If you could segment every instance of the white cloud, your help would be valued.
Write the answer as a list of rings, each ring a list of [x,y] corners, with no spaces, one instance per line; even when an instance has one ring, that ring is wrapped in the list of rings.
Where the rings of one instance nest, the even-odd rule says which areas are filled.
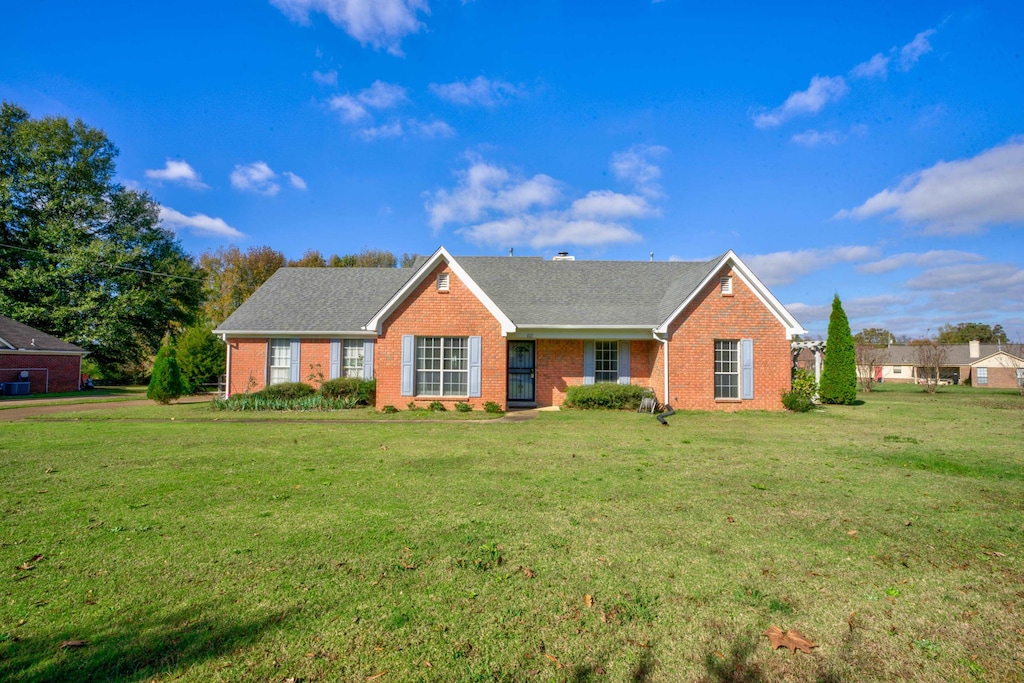
[[[349,94],[335,95],[328,100],[328,108],[340,112],[344,121],[354,123],[370,116],[369,109],[387,109],[392,108],[408,100],[406,88],[395,84],[386,83],[378,80],[365,89],[354,95]]]
[[[370,115],[366,109],[356,98],[348,94],[343,95],[335,95],[328,100],[328,105],[330,109],[340,112],[343,119],[349,122],[356,122]]]
[[[797,144],[808,147],[815,147],[823,145],[838,145],[843,141],[843,137],[838,131],[819,131],[814,129],[810,129],[802,133],[795,134],[791,137],[791,141]]]
[[[756,127],[761,128],[776,127],[796,116],[803,114],[815,114],[831,101],[836,101],[847,93],[848,87],[842,76],[830,77],[814,76],[806,90],[793,92],[782,105],[770,111],[763,111],[753,115],[753,120]]]
[[[369,142],[379,139],[384,139],[400,137],[405,133],[400,121],[395,120],[390,123],[379,126],[361,129],[355,132],[356,136],[365,141]]]
[[[661,168],[651,160],[661,157],[669,151],[667,147],[656,145],[640,145],[631,146],[627,151],[614,153],[611,158],[610,167],[613,173],[618,180],[632,184],[640,193],[652,198],[661,196],[661,188],[657,181],[661,178]]]
[[[441,99],[460,105],[477,105],[492,107],[519,94],[520,90],[513,84],[499,80],[489,80],[481,75],[468,82],[455,82],[444,84],[431,83],[429,87],[432,92]]]
[[[187,162],[167,159],[164,168],[144,170],[145,177],[162,182],[177,183],[193,189],[202,190],[210,187],[201,181],[200,175]]]
[[[515,216],[462,228],[456,231],[473,243],[505,246],[527,244],[535,249],[572,244],[583,246],[598,246],[610,243],[641,241],[641,236],[626,226],[619,223],[584,220],[576,220],[552,213],[536,215]]]
[[[1004,144],[988,149],[974,157],[950,162],[941,161],[928,169],[907,176],[894,189],[885,189],[855,208],[838,211],[834,217],[861,219],[882,214],[892,215],[905,223],[924,226],[925,233],[951,235],[977,232],[989,226],[1024,223],[1024,138],[1015,138]]]
[[[584,197],[573,202],[570,209],[572,215],[582,218],[597,219],[618,219],[641,218],[660,215],[660,211],[656,208],[651,206],[644,197],[637,195],[629,195],[618,193],[608,190],[598,190],[590,192]]]
[[[270,196],[276,195],[280,189],[280,185],[276,181],[277,175],[264,161],[259,161],[245,165],[237,164],[230,175],[231,186],[242,191],[251,191]]]
[[[870,79],[878,78],[885,79],[888,74],[888,65],[890,61],[890,57],[877,53],[868,61],[858,64],[850,71],[850,75],[855,78]]]
[[[769,286],[789,284],[797,277],[841,263],[856,263],[878,258],[880,253],[877,247],[861,246],[841,246],[824,249],[813,249],[777,252],[767,254],[744,256],[743,260],[760,280]]]
[[[326,14],[332,23],[339,27],[363,45],[370,45],[377,49],[384,49],[393,55],[402,56],[400,41],[404,36],[417,33],[423,26],[418,17],[419,11],[429,15],[429,8],[425,0],[270,0],[272,4],[294,21],[308,25],[310,12],[321,12]]]
[[[902,47],[899,52],[898,65],[901,71],[909,71],[917,62],[922,56],[933,50],[928,38],[936,32],[933,28],[925,31],[918,33],[913,40]]]
[[[294,188],[303,191],[308,190],[307,185],[303,178],[289,171],[285,171],[283,174],[288,180],[290,185]]]
[[[411,130],[423,137],[428,138],[437,138],[450,137],[455,135],[455,131],[450,125],[443,121],[438,120],[434,120],[427,122],[419,121],[415,119],[408,119],[407,125]]]
[[[366,106],[376,109],[382,109],[391,108],[407,100],[406,88],[396,84],[387,83],[377,80],[357,95],[358,100]]]
[[[986,258],[976,253],[954,250],[931,250],[923,253],[906,253],[896,254],[877,261],[857,266],[857,271],[866,274],[880,274],[906,268],[927,268],[969,262],[982,262]]]
[[[205,214],[197,213],[187,216],[169,207],[161,206],[159,212],[159,218],[169,229],[177,233],[183,230],[187,230],[197,235],[223,237],[237,239],[246,237],[243,233],[228,225],[223,219],[211,217]]]
[[[457,174],[459,178],[455,188],[450,191],[442,189],[435,192],[426,205],[431,226],[438,229],[450,223],[463,223],[476,221],[490,212],[515,213],[538,207],[550,206],[561,197],[560,185],[548,175],[539,174],[527,179],[513,174],[503,168],[475,159],[470,168]]]
[[[998,283],[1000,292],[1006,287],[1024,283],[1024,272],[1010,264],[970,263],[935,268],[927,271],[907,281],[905,285],[908,289],[923,290],[950,290],[969,286],[992,291],[988,285]]]
[[[316,70],[312,71],[312,77],[315,82],[321,85],[332,86],[336,86],[338,81],[338,72],[334,70],[323,72]]]
[[[642,236],[627,223],[631,220],[660,216],[660,210],[651,203],[651,195],[618,193],[610,190],[594,190],[566,204],[564,185],[548,175],[538,174],[531,177],[486,161],[477,156],[469,156],[470,167],[458,173],[455,188],[437,190],[427,196],[426,208],[430,225],[437,231],[450,224],[457,226],[456,233],[474,243],[507,246],[527,245],[536,248],[574,245],[593,246],[642,240]],[[633,148],[627,159],[619,158],[623,177],[649,189],[661,171],[647,161],[647,156],[661,154],[665,148]]]

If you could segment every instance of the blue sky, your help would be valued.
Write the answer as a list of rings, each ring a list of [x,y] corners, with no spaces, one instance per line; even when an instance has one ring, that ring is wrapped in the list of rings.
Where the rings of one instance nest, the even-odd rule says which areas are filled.
[[[453,254],[550,255],[562,250],[589,259],[705,259],[734,249],[813,334],[825,334],[832,295],[840,294],[854,330],[881,325],[898,334],[923,335],[950,321],[1000,323],[1015,339],[1024,340],[1024,10],[1020,3],[810,3],[779,9],[768,3],[691,3],[678,0],[602,2],[469,0],[249,0],[245,2],[37,2],[5,7],[8,30],[0,55],[0,98],[20,104],[34,116],[64,115],[103,129],[119,148],[119,181],[149,191],[161,205],[164,222],[193,254],[229,244],[271,246],[296,259],[309,248],[340,255],[370,248],[425,254],[444,244]]]

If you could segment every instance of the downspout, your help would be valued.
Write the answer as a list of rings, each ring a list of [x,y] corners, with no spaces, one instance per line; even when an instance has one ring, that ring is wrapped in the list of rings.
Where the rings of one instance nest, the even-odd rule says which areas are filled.
[[[659,337],[656,331],[652,331],[654,339],[662,343],[664,352],[663,357],[663,395],[664,399],[663,403],[667,406],[669,403],[669,351],[668,340],[667,338],[663,339]]]
[[[227,348],[225,384],[224,399],[230,398],[231,376],[231,346],[227,339],[227,335],[225,332],[222,336],[222,341],[226,344]]]

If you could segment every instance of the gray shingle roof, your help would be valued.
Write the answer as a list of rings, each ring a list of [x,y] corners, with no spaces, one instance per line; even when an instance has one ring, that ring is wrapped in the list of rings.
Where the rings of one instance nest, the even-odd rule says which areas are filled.
[[[0,315],[0,350],[12,350],[23,350],[45,352],[70,352],[84,354],[88,353],[82,348],[7,317]]]
[[[721,259],[702,262],[584,261],[551,261],[538,258],[480,257],[455,257],[457,261],[507,316],[517,325],[582,326],[635,326],[654,327],[662,323]]]
[[[980,355],[976,358],[971,358],[969,344],[950,344],[944,345],[945,355],[943,361],[943,366],[966,366],[976,361],[1003,351],[1017,356],[1020,352],[1013,346],[993,344],[980,344]],[[912,345],[897,345],[878,350],[879,354],[878,358],[880,363],[890,365],[919,365],[919,352],[917,347]]]
[[[280,268],[247,300],[218,327],[217,332],[357,332],[401,287],[413,273],[413,269],[381,268]]]

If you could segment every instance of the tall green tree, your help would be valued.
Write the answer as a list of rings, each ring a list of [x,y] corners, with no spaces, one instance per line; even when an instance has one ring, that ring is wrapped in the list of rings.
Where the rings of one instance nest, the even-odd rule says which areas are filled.
[[[985,343],[1008,343],[1008,337],[1000,324],[993,326],[988,324],[975,322],[962,322],[955,324],[946,324],[941,326],[938,331],[937,340],[938,344],[965,344],[975,340]]]
[[[824,403],[835,404],[851,404],[856,400],[857,380],[856,359],[855,348],[848,320],[837,293],[833,300],[828,329],[828,335],[819,395]]]
[[[150,382],[147,388],[147,398],[151,399],[165,405],[178,398],[185,392],[181,381],[180,372],[173,346],[169,338],[160,348],[155,359]]]
[[[860,332],[853,336],[854,341],[857,346],[870,346],[880,348],[888,346],[895,338],[893,334],[888,330],[883,328],[864,328]]]
[[[185,394],[193,394],[199,392],[204,384],[215,382],[219,376],[225,373],[226,363],[226,346],[212,333],[210,325],[196,324],[183,331],[177,338],[175,344],[176,357],[180,372],[182,387]]]
[[[284,254],[267,246],[250,247],[244,254],[236,245],[201,254],[199,263],[206,279],[206,302],[203,309],[204,318],[215,326],[221,323],[265,282],[275,272],[287,263]]]
[[[203,299],[200,273],[173,234],[159,226],[158,206],[146,193],[128,189],[114,182],[117,149],[101,130],[62,117],[32,118],[24,109],[6,102],[0,105],[0,273],[0,313],[84,347],[106,375],[116,376],[126,367],[143,363],[155,353],[165,333],[192,321]]]

